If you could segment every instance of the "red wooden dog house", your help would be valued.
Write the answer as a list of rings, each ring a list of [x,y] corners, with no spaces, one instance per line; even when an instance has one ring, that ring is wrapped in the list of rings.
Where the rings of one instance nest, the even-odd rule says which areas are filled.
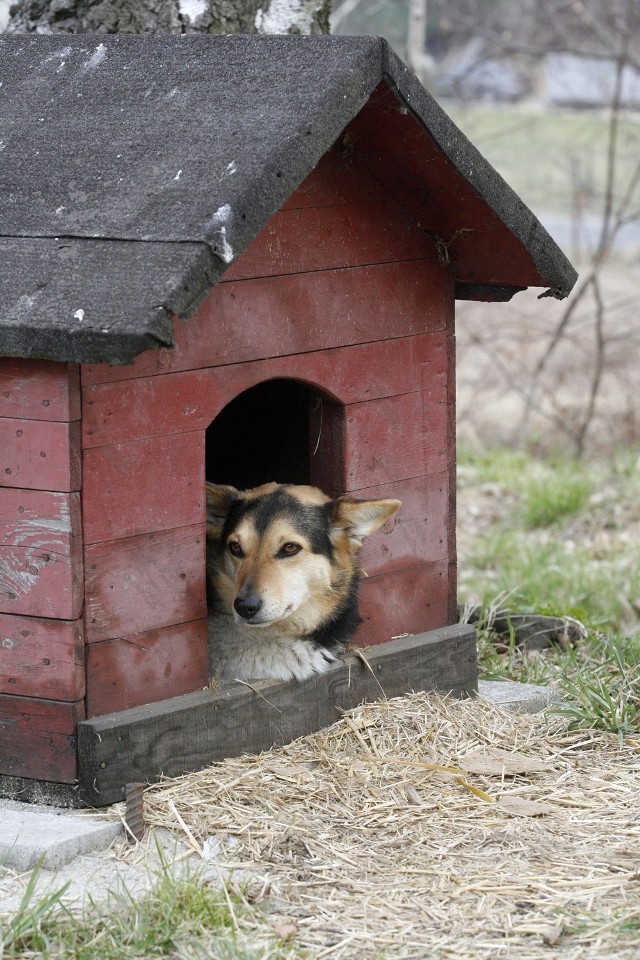
[[[337,716],[335,705],[361,696],[370,675],[364,667],[354,691],[350,667],[267,697],[279,709],[275,721],[260,713],[267,701],[253,690],[207,691],[204,538],[204,478],[248,487],[269,480],[311,482],[330,492],[402,499],[403,510],[364,550],[360,644],[384,644],[375,665],[388,694],[423,684],[470,691],[476,680],[472,631],[456,625],[454,299],[506,300],[531,284],[566,297],[576,273],[526,207],[466,140],[382,40],[372,38],[140,37],[0,37],[0,289],[0,782],[5,793],[34,796],[34,784],[74,784],[80,775],[82,799],[99,804],[119,798],[126,782],[191,768],[231,749],[263,746]]]

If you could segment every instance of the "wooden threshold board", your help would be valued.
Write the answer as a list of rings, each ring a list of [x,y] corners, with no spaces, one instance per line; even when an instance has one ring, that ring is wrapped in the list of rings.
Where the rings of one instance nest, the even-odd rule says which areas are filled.
[[[461,697],[477,692],[477,664],[474,626],[458,624],[415,635],[401,637],[363,651],[367,664],[359,654],[348,654],[325,673],[301,682],[254,681],[250,686],[239,683],[217,690],[208,689],[82,721],[78,725],[80,795],[86,804],[99,807],[122,800],[127,782],[153,782],[164,776],[175,776],[200,769],[224,758],[267,750],[316,731],[337,721],[343,712],[364,702],[401,695],[410,691],[437,690]]]

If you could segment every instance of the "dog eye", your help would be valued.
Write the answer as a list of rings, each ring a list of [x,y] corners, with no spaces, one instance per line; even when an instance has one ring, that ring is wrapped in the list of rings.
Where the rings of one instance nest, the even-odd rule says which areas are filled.
[[[243,557],[244,555],[242,548],[238,540],[232,540],[228,542],[228,549],[232,556],[239,558]]]
[[[288,543],[283,544],[278,553],[278,556],[283,557],[290,557],[295,555],[302,550],[302,546],[299,544],[291,542],[286,542]]]

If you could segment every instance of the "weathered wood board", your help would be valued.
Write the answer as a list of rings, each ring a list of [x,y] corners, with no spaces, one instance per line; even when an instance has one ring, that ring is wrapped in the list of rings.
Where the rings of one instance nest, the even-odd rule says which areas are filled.
[[[71,422],[41,421],[30,419],[0,418],[0,482],[7,487],[69,492],[80,489],[80,421]]]
[[[453,300],[453,275],[434,258],[222,283],[213,288],[202,305],[187,323],[177,319],[173,325],[177,349],[170,351],[146,351],[128,366],[84,365],[82,369],[82,387],[93,383],[117,381],[178,371],[236,363],[297,354],[343,346],[418,335],[446,328]]]
[[[265,381],[278,378],[293,378],[327,390],[339,403],[350,404],[419,391],[440,391],[446,387],[448,336],[444,330],[421,335],[353,345],[295,355],[127,380],[87,385],[83,392],[83,448],[87,448],[207,428],[223,407],[245,390]]]
[[[89,644],[117,637],[127,637],[154,629],[204,618],[207,613],[204,573],[205,569],[205,524],[191,526],[96,544],[89,544],[86,549],[86,637]]]
[[[349,655],[324,673],[301,683],[258,681],[251,686],[232,685],[219,691],[207,690],[82,722],[78,726],[79,776],[83,800],[97,807],[122,800],[127,782],[150,781],[199,769],[212,762],[245,753],[257,753],[315,731],[338,720],[343,710],[353,708],[363,701],[395,696],[413,690],[436,689],[462,696],[477,690],[477,667],[474,629],[465,623],[393,641],[366,651],[367,666],[359,656]]]
[[[83,602],[83,572],[82,561],[79,492],[60,493],[0,487],[0,612],[71,620],[80,616]]]
[[[77,365],[40,360],[8,358],[0,358],[0,416],[7,418],[32,419],[43,421],[72,421],[80,418],[79,369]]]
[[[203,619],[190,623],[184,623],[91,644],[87,647],[87,690],[86,705],[88,718],[191,692],[208,684],[207,621]]]
[[[0,770],[2,774],[14,777],[23,777],[67,783],[74,783],[77,771],[76,734],[76,722],[85,718],[84,701],[70,702],[4,695],[0,695]]]
[[[83,452],[83,486],[82,497],[85,545],[103,541],[129,537],[201,523],[205,517],[204,494],[204,431],[195,431],[174,436],[155,437],[128,443],[89,449]]]
[[[0,693],[65,701],[77,701],[83,698],[85,691],[85,652],[82,620],[70,621],[0,614]]]

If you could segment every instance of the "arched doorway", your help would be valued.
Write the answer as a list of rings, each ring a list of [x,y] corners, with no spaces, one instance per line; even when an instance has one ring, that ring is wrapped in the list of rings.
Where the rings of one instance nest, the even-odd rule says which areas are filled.
[[[318,485],[329,493],[343,492],[342,445],[331,437],[339,429],[343,408],[327,395],[301,381],[281,378],[265,381],[244,391],[227,404],[206,430],[206,479],[213,482],[230,484],[243,490],[269,482]]]

